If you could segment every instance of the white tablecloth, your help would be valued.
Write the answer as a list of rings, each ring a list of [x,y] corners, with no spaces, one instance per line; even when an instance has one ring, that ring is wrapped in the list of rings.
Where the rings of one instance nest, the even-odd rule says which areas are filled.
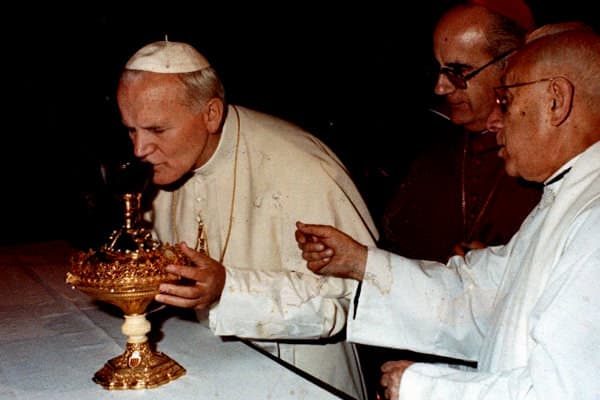
[[[49,242],[0,248],[0,399],[35,400],[75,399],[79,400],[126,399],[224,399],[339,399],[339,397],[312,383],[240,341],[224,341],[212,334],[209,329],[191,318],[190,313],[168,307],[147,315],[153,326],[149,338],[159,350],[171,357],[186,369],[186,374],[178,379],[156,388],[139,390],[107,390],[92,381],[93,374],[108,360],[123,353],[127,339],[121,332],[123,317],[119,309],[108,304],[96,302],[81,292],[65,284],[69,246],[62,242]]]

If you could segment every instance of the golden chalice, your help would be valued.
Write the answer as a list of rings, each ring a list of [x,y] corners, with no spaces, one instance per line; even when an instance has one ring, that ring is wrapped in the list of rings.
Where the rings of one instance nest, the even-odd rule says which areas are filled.
[[[127,336],[126,348],[123,354],[111,359],[94,375],[93,380],[107,389],[140,389],[157,387],[185,375],[185,369],[166,355],[151,348],[147,336],[152,327],[146,316],[147,309],[157,292],[161,282],[175,282],[180,278],[165,271],[166,265],[173,263],[191,265],[189,259],[183,255],[177,247],[160,243],[152,238],[151,232],[141,226],[141,193],[126,193],[121,195],[124,212],[124,224],[110,235],[107,242],[98,250],[80,251],[72,257],[70,269],[66,277],[66,283],[95,299],[115,305],[124,312],[124,322],[122,326],[122,333]]]

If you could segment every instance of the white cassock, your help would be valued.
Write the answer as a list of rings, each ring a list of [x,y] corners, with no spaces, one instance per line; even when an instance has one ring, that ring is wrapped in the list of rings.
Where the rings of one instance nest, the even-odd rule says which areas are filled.
[[[373,245],[378,235],[364,202],[341,162],[321,141],[290,123],[238,106],[230,106],[218,148],[212,158],[175,192],[161,191],[154,202],[154,229],[157,238],[163,242],[176,243],[183,240],[192,247],[196,241],[199,217],[206,228],[209,254],[226,265],[227,273],[225,287],[219,302],[209,313],[210,327],[216,335],[270,340],[279,339],[307,339],[306,343],[261,342],[261,345],[282,359],[355,397],[362,398],[362,387],[354,354],[349,344],[339,340],[329,344],[319,343],[316,339],[332,337],[344,330],[349,301],[356,286],[356,281],[318,276],[307,269],[294,235],[296,221],[331,224],[351,234],[366,245]]]
[[[480,399],[599,400],[600,394],[600,141],[558,170],[555,175],[571,166],[563,179],[545,187],[541,201],[523,223],[521,228],[507,245],[469,252],[466,258],[454,256],[446,265],[408,259],[374,248],[369,249],[366,271],[354,319],[348,318],[348,341],[412,350],[477,361],[477,369],[454,368],[445,365],[418,363],[406,369],[400,384],[400,399]]]

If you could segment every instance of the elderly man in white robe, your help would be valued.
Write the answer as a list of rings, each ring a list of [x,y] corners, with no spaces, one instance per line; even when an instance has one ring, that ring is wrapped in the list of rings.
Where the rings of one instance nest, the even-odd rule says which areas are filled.
[[[153,183],[160,188],[149,214],[157,240],[179,244],[197,266],[170,265],[167,270],[186,279],[187,284],[162,284],[156,301],[175,306],[193,308],[202,316],[209,310],[209,326],[216,335],[260,339],[262,346],[284,361],[312,375],[346,396],[363,399],[364,392],[352,347],[342,339],[349,303],[356,281],[319,276],[307,270],[294,238],[295,220],[325,221],[350,232],[368,243],[374,243],[378,234],[364,202],[341,162],[322,141],[291,123],[239,106],[226,104],[222,83],[208,61],[189,44],[165,41],[148,44],[134,54],[126,65],[119,82],[117,99],[123,123],[127,127],[137,157],[153,165]]]
[[[600,399],[600,186],[600,37],[588,29],[569,29],[563,32],[541,35],[511,57],[501,86],[496,88],[497,107],[488,120],[488,128],[495,132],[507,173],[545,184],[543,197],[508,244],[470,252],[466,257],[454,256],[446,265],[422,260],[413,260],[375,248],[329,226],[298,223],[296,237],[311,270],[321,274],[353,278],[363,283],[348,321],[348,341],[411,350],[476,361],[476,368],[410,362],[406,360],[391,361],[382,366],[381,384],[387,399],[495,399],[555,399],[568,400]]]

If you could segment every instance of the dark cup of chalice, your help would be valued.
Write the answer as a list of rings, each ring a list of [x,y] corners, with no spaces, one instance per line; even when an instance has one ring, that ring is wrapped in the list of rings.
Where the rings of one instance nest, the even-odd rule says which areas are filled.
[[[142,194],[150,176],[150,169],[142,163],[130,161],[102,165],[102,176],[122,205],[122,225],[111,233],[104,244],[99,249],[76,252],[71,260],[70,269],[66,277],[66,283],[95,299],[117,306],[125,314],[121,332],[127,336],[126,348],[123,354],[111,359],[94,375],[93,380],[107,389],[141,389],[157,387],[183,376],[186,370],[166,355],[151,348],[147,335],[151,330],[151,325],[146,317],[147,309],[158,292],[159,285],[164,282],[175,282],[180,278],[165,271],[167,264],[191,264],[177,247],[161,243],[153,238],[150,230],[142,225]]]

